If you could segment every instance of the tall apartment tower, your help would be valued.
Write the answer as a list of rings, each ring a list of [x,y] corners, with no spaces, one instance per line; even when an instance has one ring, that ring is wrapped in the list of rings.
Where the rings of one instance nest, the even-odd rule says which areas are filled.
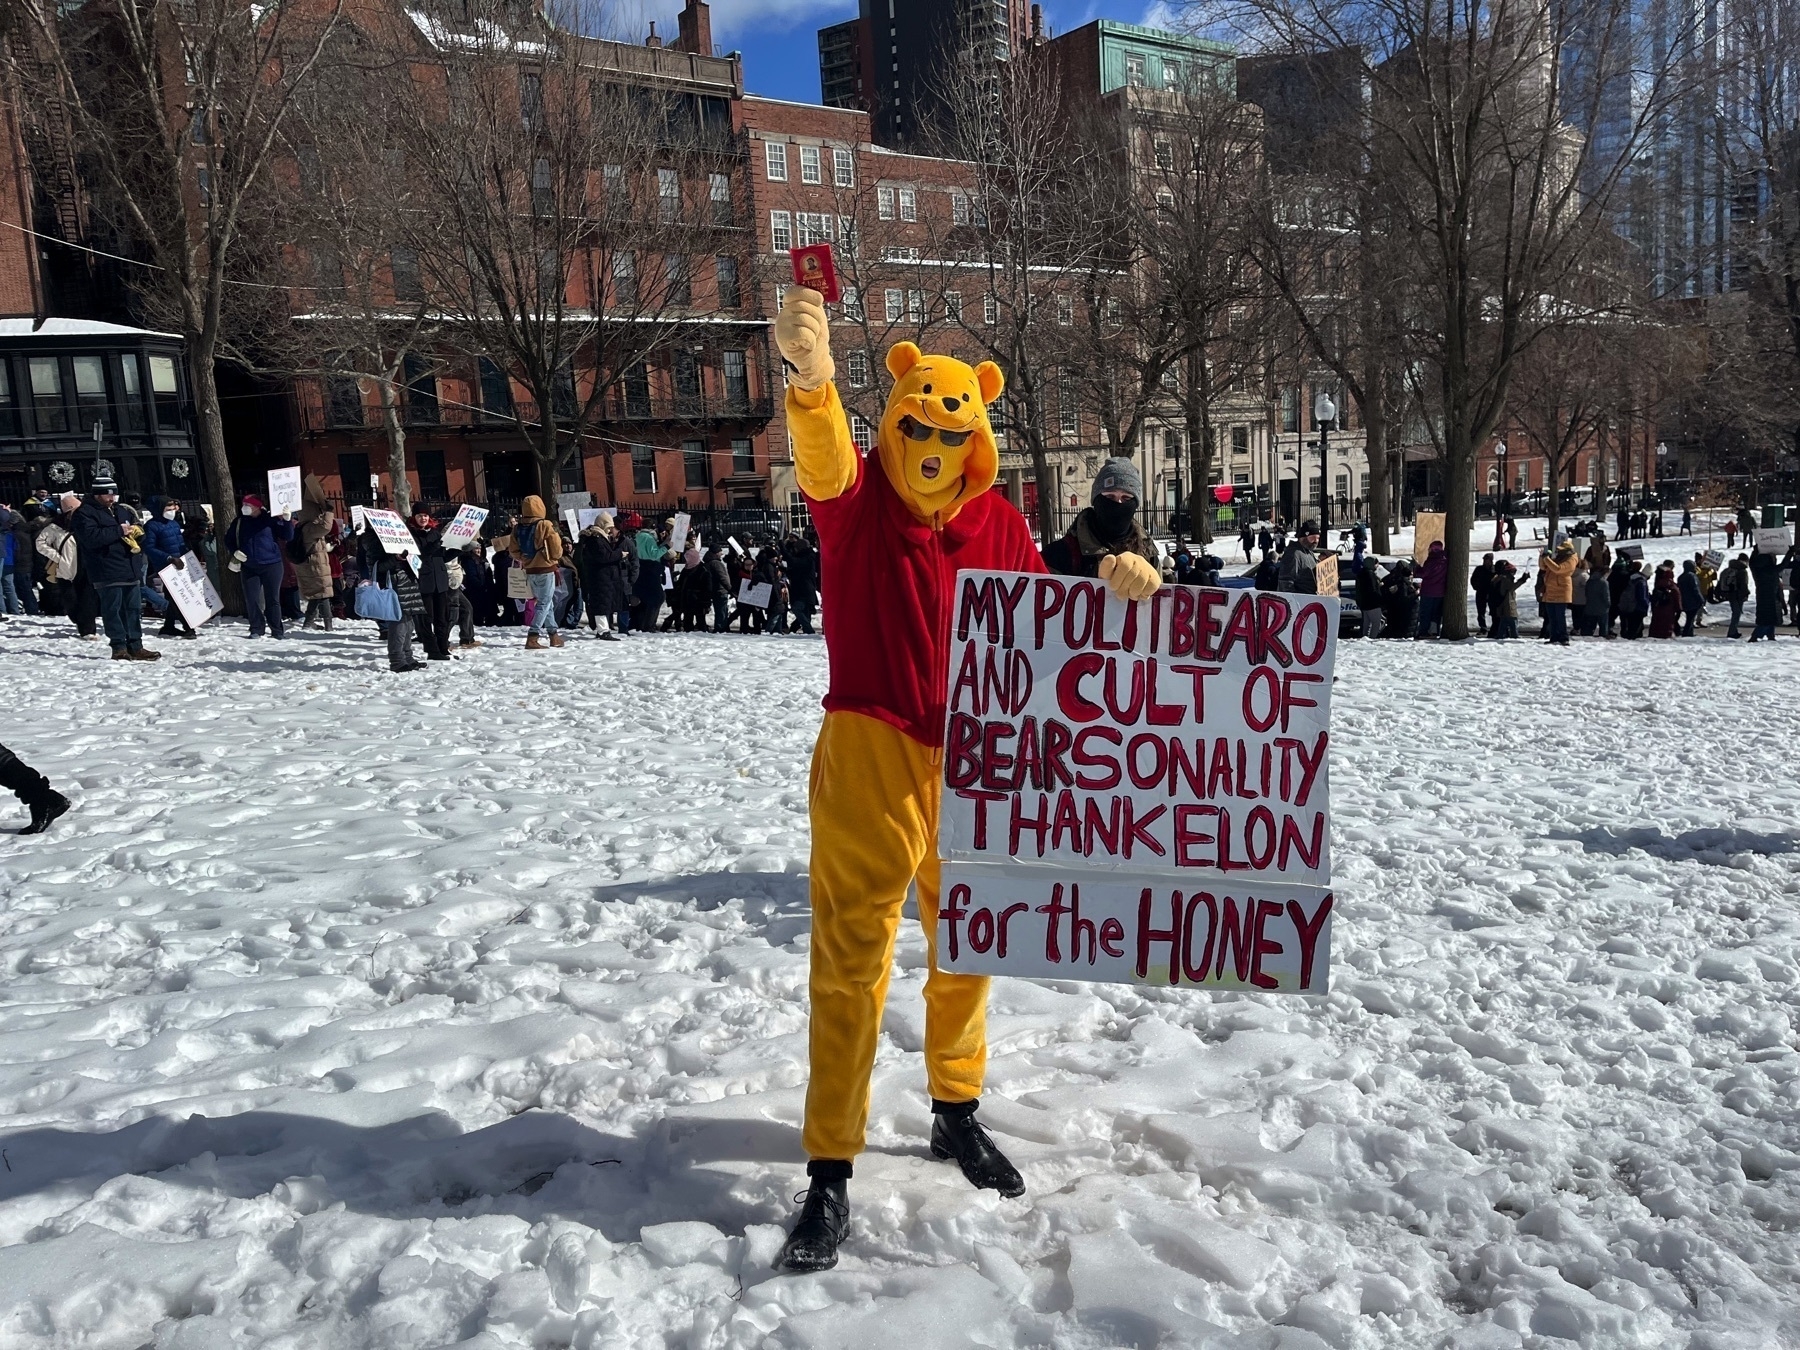
[[[862,109],[870,115],[874,142],[894,148],[917,148],[928,142],[941,110],[938,90],[957,61],[1008,61],[1032,40],[1037,7],[1026,0],[860,0],[859,18],[818,30],[822,101],[831,106]]]

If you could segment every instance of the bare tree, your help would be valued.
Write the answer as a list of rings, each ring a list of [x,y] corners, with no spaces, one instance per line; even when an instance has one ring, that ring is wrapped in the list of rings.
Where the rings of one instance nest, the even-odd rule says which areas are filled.
[[[1512,374],[1522,354],[1562,317],[1560,298],[1587,266],[1594,243],[1612,231],[1615,192],[1673,89],[1672,72],[1633,46],[1630,0],[1601,0],[1581,6],[1547,6],[1532,0],[1249,0],[1244,18],[1283,50],[1349,53],[1362,91],[1360,160],[1380,191],[1384,219],[1406,241],[1412,264],[1396,295],[1413,354],[1430,368],[1444,452],[1447,548],[1452,575],[1466,574],[1473,517],[1475,456],[1504,416]],[[1464,605],[1445,613],[1445,636],[1461,638],[1469,631]],[[1612,130],[1605,138],[1576,132],[1606,122]],[[1630,98],[1622,127],[1616,114],[1622,93]],[[1586,60],[1564,63],[1562,53],[1579,48]]]
[[[273,221],[287,245],[283,257],[298,311],[282,329],[277,351],[288,373],[330,381],[349,378],[358,385],[355,425],[361,426],[361,385],[373,386],[380,415],[395,509],[410,515],[412,504],[406,465],[406,422],[400,394],[409,369],[433,358],[442,327],[426,289],[412,221],[425,207],[406,168],[401,101],[411,93],[404,63],[345,28],[339,31],[315,81],[300,95],[282,137],[288,153]],[[332,400],[327,393],[321,411],[330,416]]]
[[[1143,203],[1150,152],[1130,103],[1116,97],[1101,106],[1078,112],[1069,119],[1070,134],[1083,148],[1072,159],[1072,169],[1058,210],[1069,218],[1071,232],[1084,222],[1101,236],[1099,246],[1082,253],[1074,290],[1058,297],[1058,364],[1069,373],[1084,405],[1094,409],[1108,456],[1134,457],[1154,412],[1170,400],[1169,387],[1180,369],[1182,320],[1156,272],[1153,236],[1165,223]]]
[[[1038,486],[1035,524],[1042,543],[1048,544],[1059,532],[1051,449],[1065,440],[1064,426],[1073,425],[1079,440],[1079,384],[1063,364],[1066,349],[1058,305],[1073,305],[1105,244],[1103,233],[1068,210],[1070,180],[1084,171],[1077,160],[1095,150],[1071,135],[1065,121],[1047,113],[1064,105],[1060,75],[1053,63],[1037,59],[997,63],[969,61],[953,66],[943,77],[942,99],[949,131],[941,149],[966,164],[971,180],[971,226],[953,243],[969,260],[963,275],[976,277],[983,293],[966,301],[958,324],[983,358],[995,361],[1007,376],[1000,431],[1027,453]]]
[[[258,196],[266,192],[284,127],[340,20],[341,0],[311,7],[243,5],[230,0],[121,0],[109,5],[66,6],[46,0],[3,0],[7,67],[28,115],[54,117],[71,132],[100,227],[147,261],[134,277],[154,320],[173,325],[185,341],[200,442],[216,518],[222,522],[236,512],[235,489],[226,450],[214,365],[224,346],[234,273]]]
[[[1392,493],[1389,481],[1389,455],[1409,400],[1405,376],[1409,361],[1401,295],[1409,265],[1406,233],[1384,213],[1381,194],[1367,173],[1327,173],[1315,161],[1329,157],[1355,165],[1362,162],[1353,136],[1344,136],[1346,108],[1332,107],[1331,130],[1320,137],[1319,152],[1298,163],[1270,164],[1253,248],[1266,285],[1282,306],[1299,340],[1294,345],[1331,374],[1355,407],[1362,431],[1369,486],[1367,500],[1372,546],[1378,555],[1390,551]],[[1342,62],[1302,60],[1289,63],[1288,70],[1302,79],[1317,78],[1312,97],[1328,104],[1337,90],[1331,77]]]
[[[1168,353],[1180,362],[1179,394],[1188,456],[1188,499],[1195,537],[1210,542],[1211,533],[1205,503],[1216,453],[1216,410],[1222,399],[1260,399],[1266,380],[1270,340],[1270,296],[1254,250],[1262,193],[1260,120],[1217,83],[1195,71],[1181,90],[1146,100],[1134,126],[1136,172],[1130,208],[1143,244],[1148,297],[1169,329]]]
[[[427,288],[453,341],[473,358],[489,357],[524,387],[530,401],[512,409],[535,454],[540,492],[554,495],[561,471],[591,437],[602,441],[608,495],[616,495],[612,441],[600,427],[649,417],[659,399],[670,410],[743,403],[748,390],[726,384],[709,397],[691,339],[700,261],[732,250],[733,164],[727,126],[706,121],[702,105],[659,91],[651,68],[661,51],[588,39],[607,25],[605,8],[553,7],[530,13],[504,0],[474,4],[470,21],[442,31],[430,59],[418,63],[402,136],[408,173],[422,209],[406,215]]]

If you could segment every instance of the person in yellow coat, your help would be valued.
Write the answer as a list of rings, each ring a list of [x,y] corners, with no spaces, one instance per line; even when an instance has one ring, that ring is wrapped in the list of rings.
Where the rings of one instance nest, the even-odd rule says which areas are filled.
[[[885,358],[894,382],[879,429],[876,451],[866,461],[856,448],[835,386],[826,309],[816,292],[796,286],[787,292],[776,326],[776,340],[789,371],[786,410],[798,477],[819,536],[830,677],[810,777],[811,851],[810,1073],[803,1139],[811,1182],[777,1268],[804,1272],[832,1267],[849,1221],[847,1182],[864,1143],[871,1074],[901,909],[913,886],[930,958],[926,987],[925,1061],[934,1114],[932,1152],[957,1164],[972,1184],[1017,1197],[1024,1180],[975,1119],[986,1062],[986,979],[937,969],[938,812],[953,585],[958,569],[1047,571],[1023,518],[993,487],[999,458],[986,408],[1002,394],[1003,375],[994,363],[969,364],[901,342]],[[1140,556],[1124,555],[1104,560],[1098,575],[1123,599],[1145,599],[1161,585],[1157,570]]]

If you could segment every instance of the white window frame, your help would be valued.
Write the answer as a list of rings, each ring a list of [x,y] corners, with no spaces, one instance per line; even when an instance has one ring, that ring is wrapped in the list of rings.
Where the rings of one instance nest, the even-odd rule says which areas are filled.
[[[851,413],[849,418],[852,441],[860,451],[866,454],[873,448],[875,441],[875,427],[858,413]]]
[[[819,185],[823,183],[821,150],[817,145],[803,145],[799,147],[800,171],[800,181],[804,184]]]
[[[837,147],[833,149],[834,187],[853,187],[855,181],[854,154],[849,148]]]
[[[968,226],[971,220],[968,197],[965,193],[955,190],[952,194],[952,212],[953,224],[959,226]]]
[[[841,293],[841,302],[843,314],[847,320],[861,322],[865,317],[859,288],[853,286],[843,286]]]
[[[1144,56],[1140,53],[1127,53],[1124,57],[1126,84],[1133,88],[1145,88],[1147,81],[1147,64]]]
[[[944,292],[944,304],[947,317],[956,322],[960,323],[963,317],[963,299],[960,291],[953,290]]]
[[[884,295],[886,320],[890,324],[899,322],[904,314],[905,296],[904,291],[900,288],[889,287],[885,289]]]
[[[847,355],[845,365],[847,382],[851,388],[864,388],[868,386],[870,377],[870,365],[866,351],[860,347],[852,349]]]
[[[768,181],[784,182],[788,180],[788,167],[787,146],[784,141],[765,141],[765,173]]]
[[[1069,326],[1073,324],[1074,312],[1073,297],[1066,293],[1061,293],[1056,296],[1056,322],[1058,326]]]
[[[922,325],[925,321],[925,310],[924,293],[922,289],[911,288],[907,289],[907,315],[909,322]]]
[[[895,215],[895,191],[893,187],[886,185],[880,185],[877,192],[878,218],[882,220],[893,220]]]
[[[917,211],[917,199],[916,190],[911,187],[901,187],[898,191],[899,217],[903,222],[916,222],[918,218]]]
[[[785,210],[770,211],[771,241],[772,250],[778,253],[794,248],[792,213]]]
[[[986,326],[993,326],[998,323],[999,315],[999,309],[997,297],[991,292],[986,292],[983,298],[983,321]]]

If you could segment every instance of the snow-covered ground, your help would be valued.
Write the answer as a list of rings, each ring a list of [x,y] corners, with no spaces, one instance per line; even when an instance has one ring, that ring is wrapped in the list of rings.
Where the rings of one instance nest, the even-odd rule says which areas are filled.
[[[114,664],[56,620],[0,624],[1,737],[68,789],[76,808],[48,837],[0,840],[0,1345],[9,1350],[481,1347],[1067,1347],[1637,1347],[1748,1350],[1800,1345],[1800,845],[1792,813],[1793,648],[1693,642],[1343,645],[1332,766],[1339,893],[1333,994],[1317,1000],[998,980],[986,1119],[1027,1176],[1023,1200],[975,1192],[929,1154],[921,1064],[923,940],[905,931],[880,1050],[869,1153],[857,1165],[853,1238],[837,1271],[775,1278],[768,1269],[799,1188],[807,942],[805,781],[825,663],[818,640],[661,635],[540,653],[490,646],[451,666],[394,678],[367,629],[249,644],[235,628],[165,648],[160,664]]]

